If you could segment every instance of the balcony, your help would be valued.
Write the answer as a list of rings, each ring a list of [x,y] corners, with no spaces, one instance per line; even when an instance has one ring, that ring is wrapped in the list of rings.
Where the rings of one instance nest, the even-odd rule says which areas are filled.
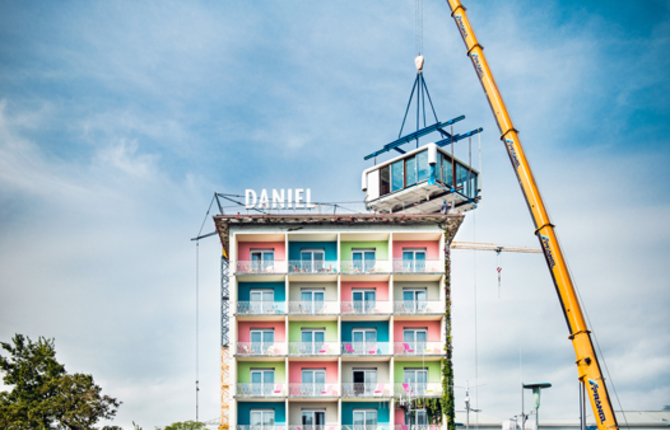
[[[289,386],[288,396],[292,398],[317,398],[330,397],[335,398],[339,397],[339,390],[337,384],[325,383],[290,383]]]
[[[397,259],[393,259],[393,272],[396,273],[444,273],[444,260],[417,260]]]
[[[289,342],[289,355],[294,356],[332,356],[339,355],[340,346],[340,342],[320,342],[316,343],[312,342]]]
[[[351,342],[349,343],[343,343],[342,348],[342,355],[347,356],[363,356],[386,355],[390,355],[390,342]]]
[[[386,314],[391,314],[391,301],[341,301],[341,313],[351,315],[363,315]]]
[[[281,398],[286,397],[285,386],[287,384],[277,383],[236,383],[236,398]]]
[[[236,275],[257,274],[283,274],[287,272],[287,268],[286,261],[274,260],[270,261],[250,260],[239,260],[236,262],[235,271]]]
[[[235,430],[286,430],[288,426],[279,424],[259,424],[255,425],[237,425]]]
[[[342,383],[342,398],[367,398],[388,397],[392,397],[392,384],[388,383]]]
[[[434,355],[438,356],[443,354],[444,343],[437,341],[424,341],[422,342],[395,342],[394,347],[394,355],[409,356],[421,356]]]
[[[339,301],[291,301],[289,304],[289,314],[296,315],[335,315],[339,314]]]
[[[406,300],[394,302],[394,313],[400,315],[428,315],[443,314],[445,311],[445,306],[444,302],[436,301]]]
[[[318,260],[314,261],[310,260],[290,260],[288,263],[288,274],[334,274],[338,272],[337,267],[337,260]]]
[[[237,348],[236,355],[241,356],[264,356],[268,357],[279,356],[286,356],[286,344],[282,342],[237,342]]]
[[[386,273],[391,273],[391,260],[341,260],[341,272],[344,274],[363,274]]]
[[[344,426],[340,426],[336,424],[326,424],[322,425],[294,425],[288,426],[288,430],[390,430],[390,428],[387,424],[386,427],[372,426],[368,426],[371,428],[364,429],[365,426],[356,426],[352,425]]]
[[[421,398],[438,397],[442,395],[442,387],[441,383],[418,382],[412,382],[408,383],[396,383],[394,392],[396,398]]]
[[[286,314],[286,302],[272,301],[256,301],[252,302],[248,301],[237,301],[237,315],[280,315]]]
[[[440,430],[443,428],[439,425],[419,424],[411,424],[407,425],[396,425],[394,426],[394,430]]]

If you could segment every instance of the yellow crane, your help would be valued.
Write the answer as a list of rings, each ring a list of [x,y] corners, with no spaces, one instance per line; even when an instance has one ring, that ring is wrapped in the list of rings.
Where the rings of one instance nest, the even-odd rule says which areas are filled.
[[[503,252],[536,253],[542,253],[542,250],[538,248],[520,247],[514,247],[502,245],[491,243],[469,242],[461,241],[452,241],[450,248],[453,249],[469,249],[483,251],[494,251],[498,253]]]
[[[540,242],[549,269],[552,276],[570,333],[569,338],[573,343],[580,382],[586,386],[599,430],[618,430],[618,425],[586,321],[565,260],[552,224],[523,149],[516,129],[513,124],[483,52],[483,47],[476,38],[465,9],[459,0],[447,0],[453,18],[465,44],[469,56],[482,86],[500,131],[502,140],[511,162],[535,225],[535,232]]]

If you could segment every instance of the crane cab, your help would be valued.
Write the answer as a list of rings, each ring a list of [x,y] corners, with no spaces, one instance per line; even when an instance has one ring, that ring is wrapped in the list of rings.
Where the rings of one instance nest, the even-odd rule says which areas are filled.
[[[439,212],[445,199],[450,205],[451,212],[460,213],[476,208],[476,204],[480,200],[478,184],[479,172],[464,162],[455,158],[434,143],[430,143],[367,169],[362,173],[362,189],[366,194],[365,202],[368,209],[384,213],[403,213],[414,214]]]

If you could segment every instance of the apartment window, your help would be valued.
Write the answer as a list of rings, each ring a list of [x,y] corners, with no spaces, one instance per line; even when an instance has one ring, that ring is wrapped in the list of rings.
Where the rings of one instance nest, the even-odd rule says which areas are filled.
[[[417,395],[423,395],[426,393],[428,372],[426,368],[405,368],[403,382],[404,380],[404,389],[409,392],[406,394]]]
[[[354,430],[370,430],[376,428],[377,424],[377,410],[371,409],[353,409],[353,418]]]
[[[366,313],[374,311],[376,302],[376,290],[360,289],[352,289],[353,308],[354,312],[359,313]]]
[[[390,193],[391,188],[390,183],[390,165],[386,165],[380,169],[380,196],[382,196]]]
[[[352,331],[353,349],[356,353],[365,354],[377,354],[377,333],[375,329],[365,328],[363,329],[355,329]]]
[[[405,186],[408,187],[415,184],[417,181],[416,162],[416,158],[413,156],[405,159],[406,182]]]
[[[391,164],[391,191],[393,192],[401,190],[404,188],[404,160],[400,160]]]
[[[424,312],[426,308],[426,304],[427,294],[426,288],[403,288],[403,304],[405,312],[417,313]]]
[[[275,411],[272,409],[250,409],[250,416],[251,430],[269,430],[274,428],[275,420]]]
[[[375,264],[375,257],[376,249],[352,249],[353,268],[357,271],[363,271],[367,272],[373,269]]]
[[[402,256],[403,272],[421,272],[425,271],[426,250],[425,248],[419,249],[403,248]]]
[[[274,352],[274,329],[251,329],[250,333],[251,343],[251,349],[252,353],[257,354],[262,354],[269,351]]]
[[[300,354],[313,354],[321,352],[324,353],[327,351],[325,343],[325,329],[303,329],[301,332],[301,342],[299,350]]]
[[[427,413],[425,409],[414,409],[409,411],[406,415],[406,425],[410,426],[410,429],[413,430],[423,428],[428,425]]]
[[[253,249],[250,251],[252,267],[252,270],[256,272],[261,272],[272,271],[274,267],[274,249]]]
[[[357,396],[364,394],[372,394],[376,388],[377,380],[377,369],[353,369],[353,385],[354,391]]]
[[[301,390],[303,396],[319,396],[325,391],[326,375],[325,369],[302,369],[302,386]]]
[[[261,396],[267,396],[273,393],[274,389],[274,369],[251,369],[251,377],[252,391],[254,395]]]
[[[311,314],[320,313],[324,310],[325,289],[302,289],[300,295],[300,299],[301,313]]]
[[[252,313],[271,313],[274,309],[274,290],[270,289],[250,289],[250,300],[249,307]]]
[[[302,424],[306,428],[302,430],[319,430],[323,429],[326,423],[325,420],[325,410],[318,410],[304,409],[301,411],[302,419]]]
[[[426,349],[427,333],[427,329],[423,328],[407,328],[403,330],[403,343],[407,345],[405,348],[406,351],[412,351],[420,353]]]
[[[325,250],[323,249],[302,249],[300,253],[300,267],[301,271],[306,272],[318,272],[324,270]]]

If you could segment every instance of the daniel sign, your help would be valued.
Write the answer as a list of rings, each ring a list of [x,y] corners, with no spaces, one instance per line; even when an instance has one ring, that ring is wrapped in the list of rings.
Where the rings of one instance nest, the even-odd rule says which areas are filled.
[[[295,189],[272,189],[270,194],[266,189],[262,189],[260,194],[251,189],[245,189],[245,207],[248,209],[261,208],[282,209],[307,209],[317,207],[311,201],[311,189],[305,189],[297,188]]]

